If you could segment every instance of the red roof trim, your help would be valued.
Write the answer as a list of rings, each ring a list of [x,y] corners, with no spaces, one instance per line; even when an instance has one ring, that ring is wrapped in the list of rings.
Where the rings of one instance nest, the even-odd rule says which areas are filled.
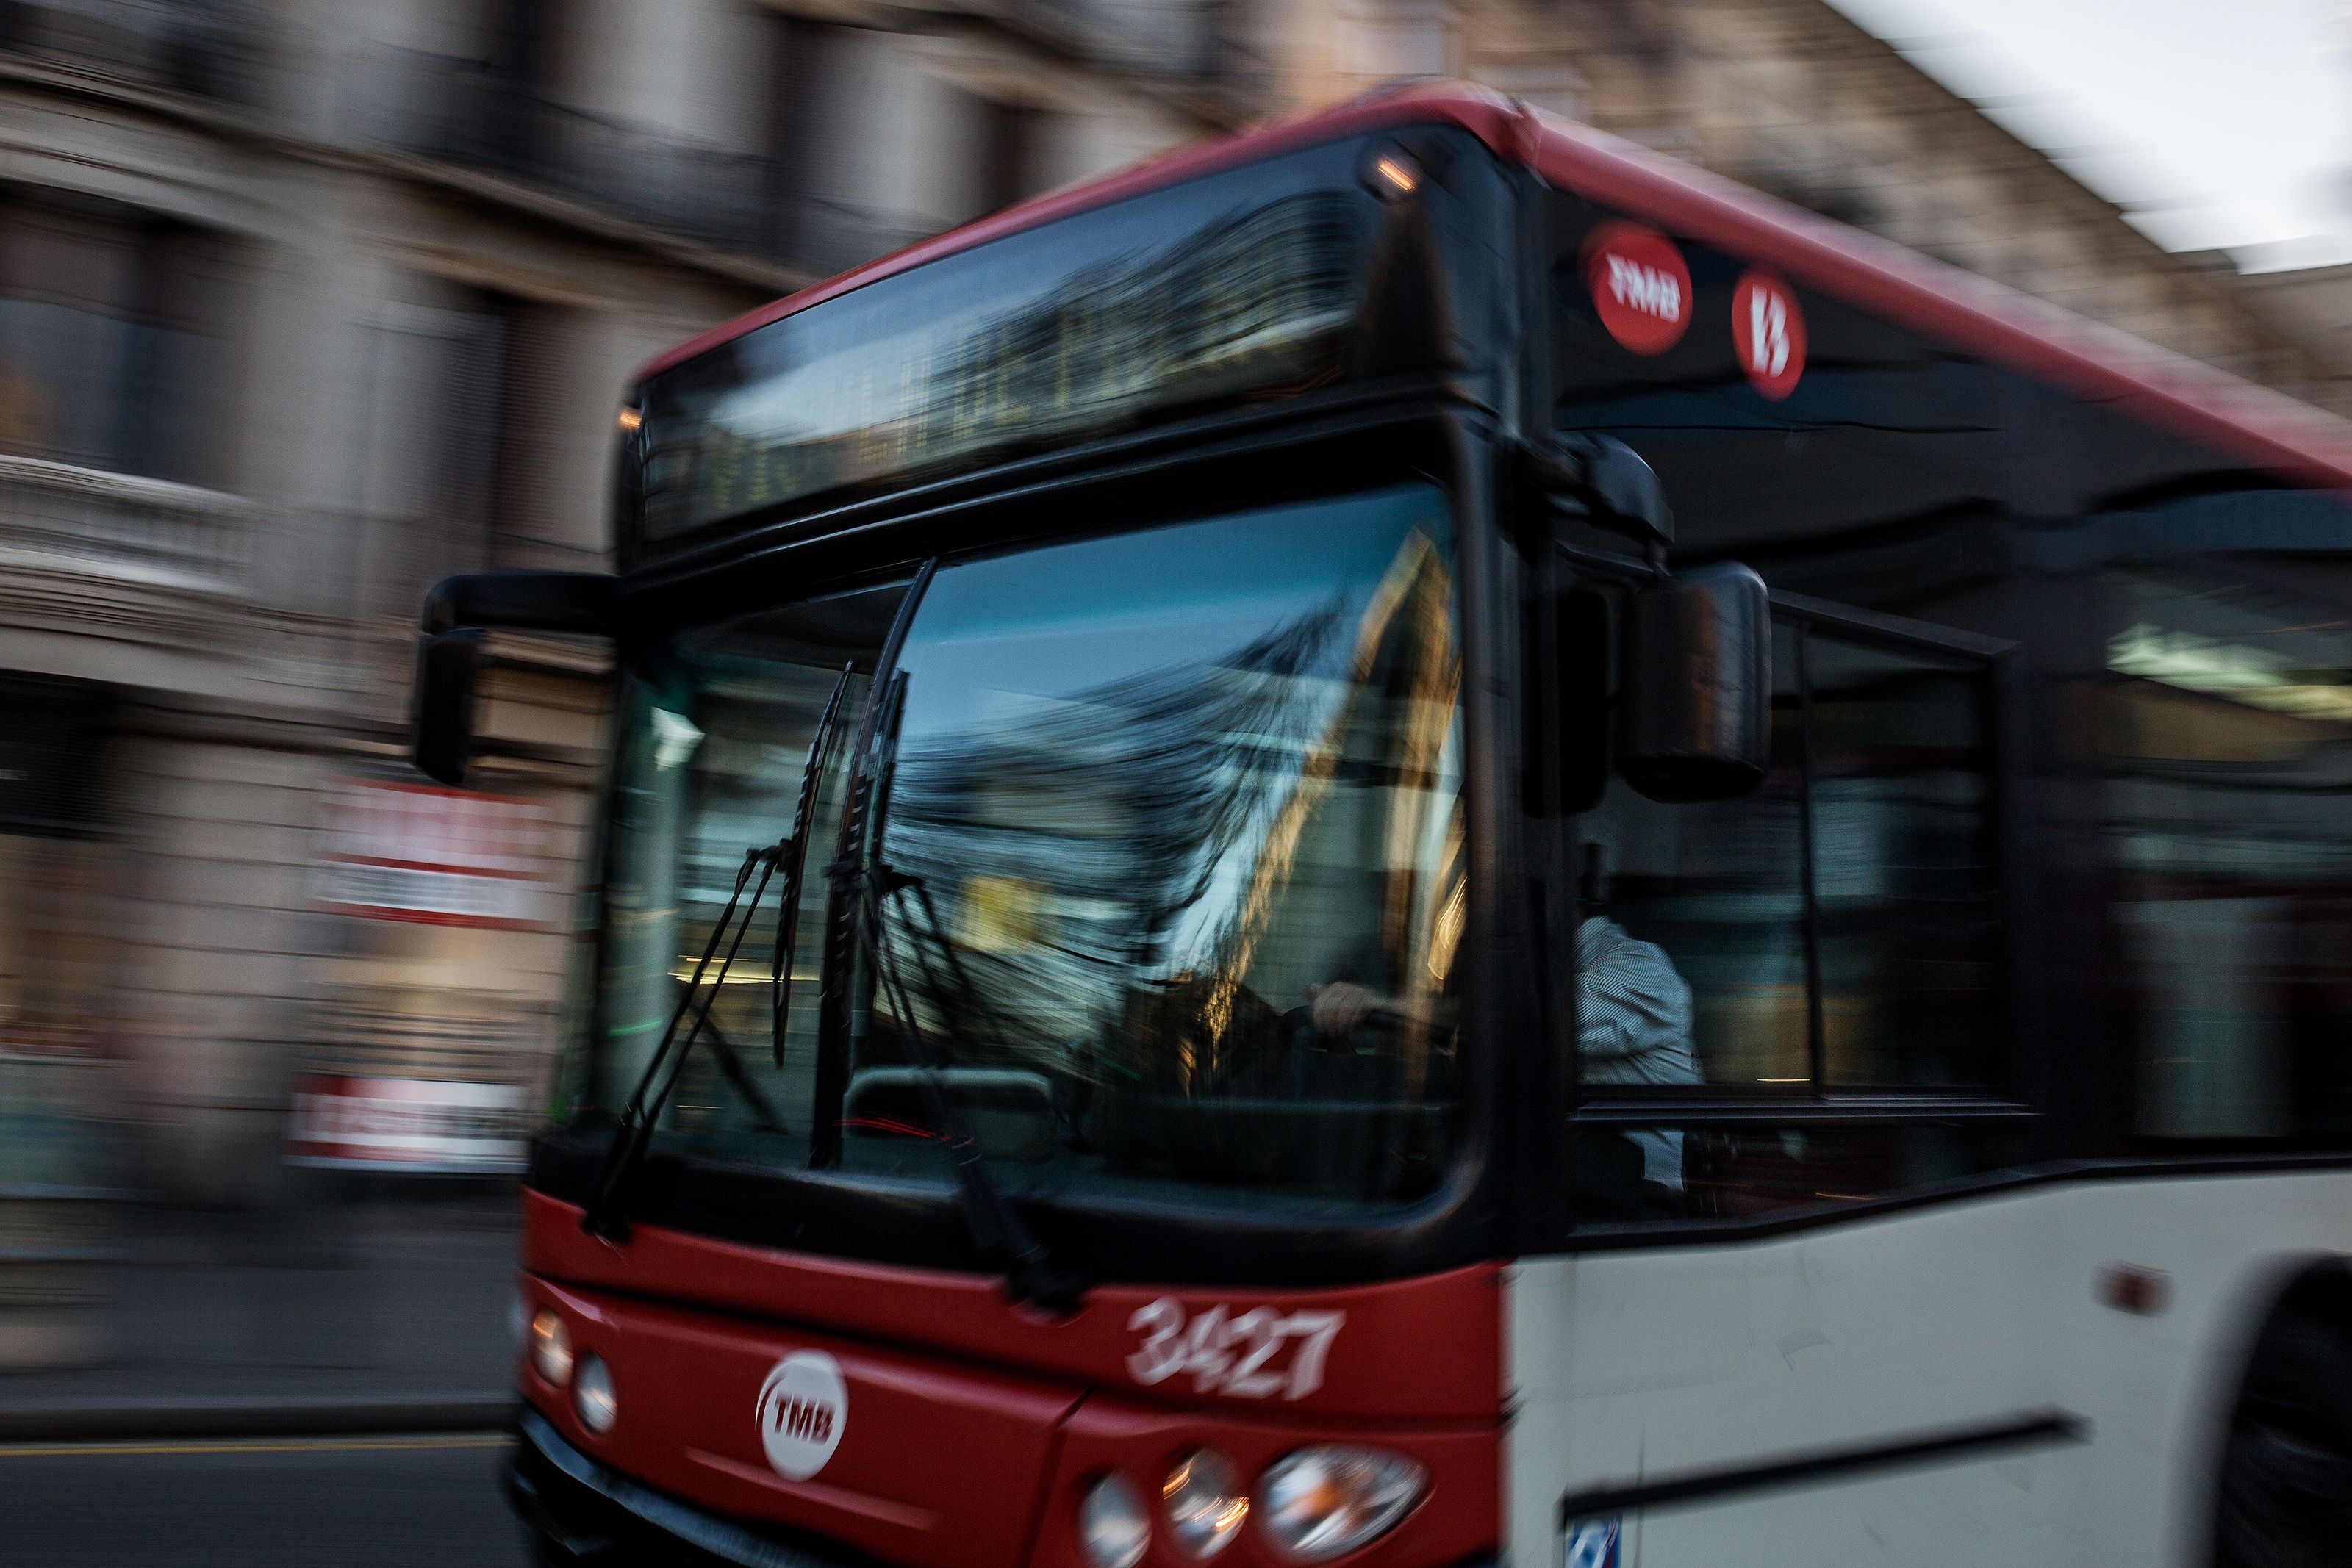
[[[1454,122],[1559,187],[1783,272],[1790,278],[1937,340],[2206,444],[2255,465],[2319,486],[2352,488],[2352,423],[2201,363],[1621,140],[1539,113],[1475,87],[1436,83],[1394,90],[1235,137],[1193,144],[1128,171],[1036,199],[914,245],[748,313],[656,358],[637,372],[643,380],[751,330],[886,277],[1057,218],[1315,143],[1399,123]]]

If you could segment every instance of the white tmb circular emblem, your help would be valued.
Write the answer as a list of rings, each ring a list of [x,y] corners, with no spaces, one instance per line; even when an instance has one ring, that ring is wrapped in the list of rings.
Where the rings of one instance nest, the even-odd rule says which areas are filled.
[[[829,1460],[839,1444],[846,1416],[845,1385],[836,1360],[823,1351],[803,1350],[785,1356],[769,1372],[759,1395],[756,1419],[767,1458],[776,1471],[789,1479],[804,1479],[817,1473]]]

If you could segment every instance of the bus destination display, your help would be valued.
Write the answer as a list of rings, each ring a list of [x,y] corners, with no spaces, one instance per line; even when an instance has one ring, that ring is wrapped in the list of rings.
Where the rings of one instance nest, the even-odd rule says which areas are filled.
[[[1341,341],[1359,297],[1351,193],[1328,187],[1296,192],[1184,227],[1116,207],[929,264],[784,318],[650,382],[645,390],[643,527],[657,538],[845,488],[909,480],[1108,432],[1192,405],[1299,391],[1339,373]]]

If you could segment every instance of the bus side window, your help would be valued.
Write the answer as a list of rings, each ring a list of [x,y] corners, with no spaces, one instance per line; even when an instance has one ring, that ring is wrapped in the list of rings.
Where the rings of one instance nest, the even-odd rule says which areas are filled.
[[[1663,951],[1691,992],[1691,1043],[1700,1081],[1727,1088],[1801,1089],[1811,1082],[1804,932],[1801,716],[1793,631],[1786,625],[1775,627],[1771,759],[1766,780],[1751,794],[1728,800],[1677,805],[1652,802],[1616,780],[1580,825],[1584,919],[1608,919]]]
[[[1772,762],[1766,782],[1749,797],[1699,806],[1658,806],[1617,782],[1582,822],[1585,913],[1579,1000],[1580,1218],[1590,1219],[1730,1218],[1900,1190],[2007,1164],[2022,1116],[1972,1124],[1917,1115],[1919,1094],[1967,1095],[1973,1109],[2000,1090],[2000,941],[1994,779],[1994,675],[2000,645],[1956,632],[1790,600],[1776,606]],[[1887,1119],[1826,1130],[1806,1113],[1823,1095],[1861,1111],[1880,1092],[1910,1100]],[[1598,932],[1640,945],[1644,972],[1596,970]],[[1635,1069],[1608,1060],[1611,1030],[1648,1030],[1651,1066]],[[1638,1025],[1612,1025],[1612,993],[1637,993]],[[1675,1102],[1705,1100],[1711,1117],[1676,1125]],[[1676,1059],[1676,1028],[1688,1072],[1654,1066]]]
[[[2347,1146],[2352,1136],[2352,823],[2342,805],[2352,766],[2352,610],[2231,576],[2221,562],[2110,571],[2103,583],[2108,617],[2107,672],[2095,727],[2108,783],[2108,833],[2118,895],[2113,913],[2127,977],[2127,1009],[2139,1055],[2136,1127],[2145,1137]]]
[[[1832,1089],[1991,1087],[1998,1065],[1998,946],[1990,672],[1959,659],[1858,643],[1815,626],[1806,634],[1807,668],[1811,695],[1812,818],[1821,948],[1823,1079]]]

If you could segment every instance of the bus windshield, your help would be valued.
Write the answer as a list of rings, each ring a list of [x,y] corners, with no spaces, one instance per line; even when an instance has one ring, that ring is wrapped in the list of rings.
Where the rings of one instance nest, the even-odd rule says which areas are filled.
[[[1444,1176],[1463,1139],[1455,977],[1466,903],[1454,543],[1446,499],[1415,484],[941,564],[916,609],[874,715],[881,768],[863,840],[835,862],[851,747],[839,740],[818,772],[814,838],[789,963],[775,962],[775,895],[760,910],[652,1141],[656,1151],[739,1165],[838,1167],[851,1179],[945,1184],[944,1134],[975,1138],[1003,1188],[1025,1197],[1127,1196],[1256,1205],[1382,1206],[1422,1197]],[[907,591],[902,584],[835,594],[650,640],[629,656],[607,836],[603,943],[579,1101],[616,1109],[659,1038],[751,848],[774,842],[792,822],[815,719],[846,666],[853,716],[873,694],[875,659]],[[828,904],[870,911],[866,940],[836,944],[826,977]],[[853,863],[876,895],[845,904]]]

